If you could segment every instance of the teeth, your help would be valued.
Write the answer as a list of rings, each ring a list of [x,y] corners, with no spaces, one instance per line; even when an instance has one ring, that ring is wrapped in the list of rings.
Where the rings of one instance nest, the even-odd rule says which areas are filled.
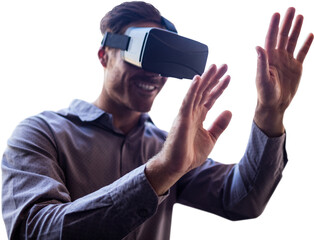
[[[138,83],[137,86],[145,90],[151,91],[155,89],[155,86],[143,83]]]

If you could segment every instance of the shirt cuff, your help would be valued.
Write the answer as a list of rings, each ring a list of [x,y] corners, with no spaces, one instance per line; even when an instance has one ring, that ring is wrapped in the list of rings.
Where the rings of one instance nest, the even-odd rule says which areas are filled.
[[[125,223],[127,223],[124,230],[127,232],[130,232],[143,223],[149,218],[155,214],[157,210],[159,200],[154,191],[151,187],[148,181],[144,172],[145,168],[145,164],[135,169],[122,177],[110,185],[111,189],[110,195],[112,199],[115,208],[117,212],[115,215],[119,217]]]
[[[268,159],[272,159],[271,155],[274,156],[282,156],[282,157],[278,159],[283,159],[283,164],[282,169],[286,164],[288,160],[288,159],[286,151],[286,132],[284,132],[281,136],[275,137],[269,137],[258,127],[254,121],[253,121],[251,134],[249,144],[249,148],[250,150],[250,146],[255,146],[253,152],[257,151],[260,155],[269,155]],[[265,158],[264,156],[264,160],[265,162]],[[262,157],[259,158],[262,159]]]
[[[256,124],[253,121],[251,133],[248,145],[243,159],[239,164],[239,168],[243,175],[248,175],[251,177],[244,177],[244,179],[250,179],[250,181],[254,180],[257,173],[262,169],[267,169],[268,173],[272,173],[274,178],[281,174],[288,160],[285,146],[286,144],[286,133],[285,133],[278,137],[268,137],[262,130],[258,128]]]

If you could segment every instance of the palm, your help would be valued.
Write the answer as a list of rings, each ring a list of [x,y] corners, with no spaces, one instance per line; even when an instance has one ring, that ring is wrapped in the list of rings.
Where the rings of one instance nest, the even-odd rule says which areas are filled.
[[[293,56],[298,37],[300,32],[303,20],[302,16],[297,17],[293,28],[289,37],[288,36],[294,16],[295,9],[289,8],[287,12],[286,16],[280,29],[278,27],[280,15],[275,13],[271,21],[265,44],[265,51],[258,47],[257,50],[262,56],[260,66],[258,66],[256,83],[257,81],[258,97],[259,102],[263,107],[276,109],[282,112],[288,107],[296,92],[299,84],[302,72],[302,64],[312,42],[313,36],[309,36],[307,40],[300,50],[296,58]]]
[[[193,151],[194,158],[191,162],[191,169],[195,167],[200,166],[205,160],[213,149],[214,146],[217,140],[217,139],[206,130],[202,128],[197,131],[194,142]]]
[[[179,116],[176,120],[168,138],[168,142],[173,143],[169,146],[172,149],[170,158],[174,162],[178,161],[174,166],[178,167],[177,171],[183,170],[184,171],[188,171],[202,164],[213,148],[214,144],[215,146],[216,139],[205,130],[201,125],[197,124],[199,121],[199,119],[184,119]],[[186,161],[182,161],[183,158]],[[178,127],[174,126],[178,125]]]
[[[269,81],[270,85],[266,92],[271,96],[267,96],[267,101],[263,100],[265,105],[276,106],[281,106],[282,110],[286,109],[292,100],[297,90],[300,80],[302,72],[302,64],[295,59],[290,57],[286,52],[279,50],[275,50],[268,54],[269,64]]]

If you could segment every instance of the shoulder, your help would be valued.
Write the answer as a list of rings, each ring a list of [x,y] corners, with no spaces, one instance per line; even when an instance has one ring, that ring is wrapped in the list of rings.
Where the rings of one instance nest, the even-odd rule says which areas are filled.
[[[53,125],[57,124],[61,125],[65,122],[67,121],[66,117],[59,113],[60,112],[49,111],[45,111],[35,115],[31,116],[23,120],[17,125],[16,130],[24,130],[31,129],[39,131],[41,130],[44,131],[51,131]]]
[[[50,126],[50,121],[56,118],[57,114],[53,112],[42,112],[42,113],[29,117],[23,120],[16,126],[9,139],[8,142],[9,145],[21,145],[30,144],[31,141],[39,145],[42,144],[48,140],[50,142],[54,142],[54,138],[53,133]]]

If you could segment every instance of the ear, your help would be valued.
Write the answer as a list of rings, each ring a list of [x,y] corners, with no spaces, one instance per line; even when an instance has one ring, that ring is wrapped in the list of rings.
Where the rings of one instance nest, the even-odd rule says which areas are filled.
[[[107,67],[108,59],[108,54],[106,49],[104,48],[100,48],[98,52],[98,57],[100,61],[100,62],[105,69]]]

